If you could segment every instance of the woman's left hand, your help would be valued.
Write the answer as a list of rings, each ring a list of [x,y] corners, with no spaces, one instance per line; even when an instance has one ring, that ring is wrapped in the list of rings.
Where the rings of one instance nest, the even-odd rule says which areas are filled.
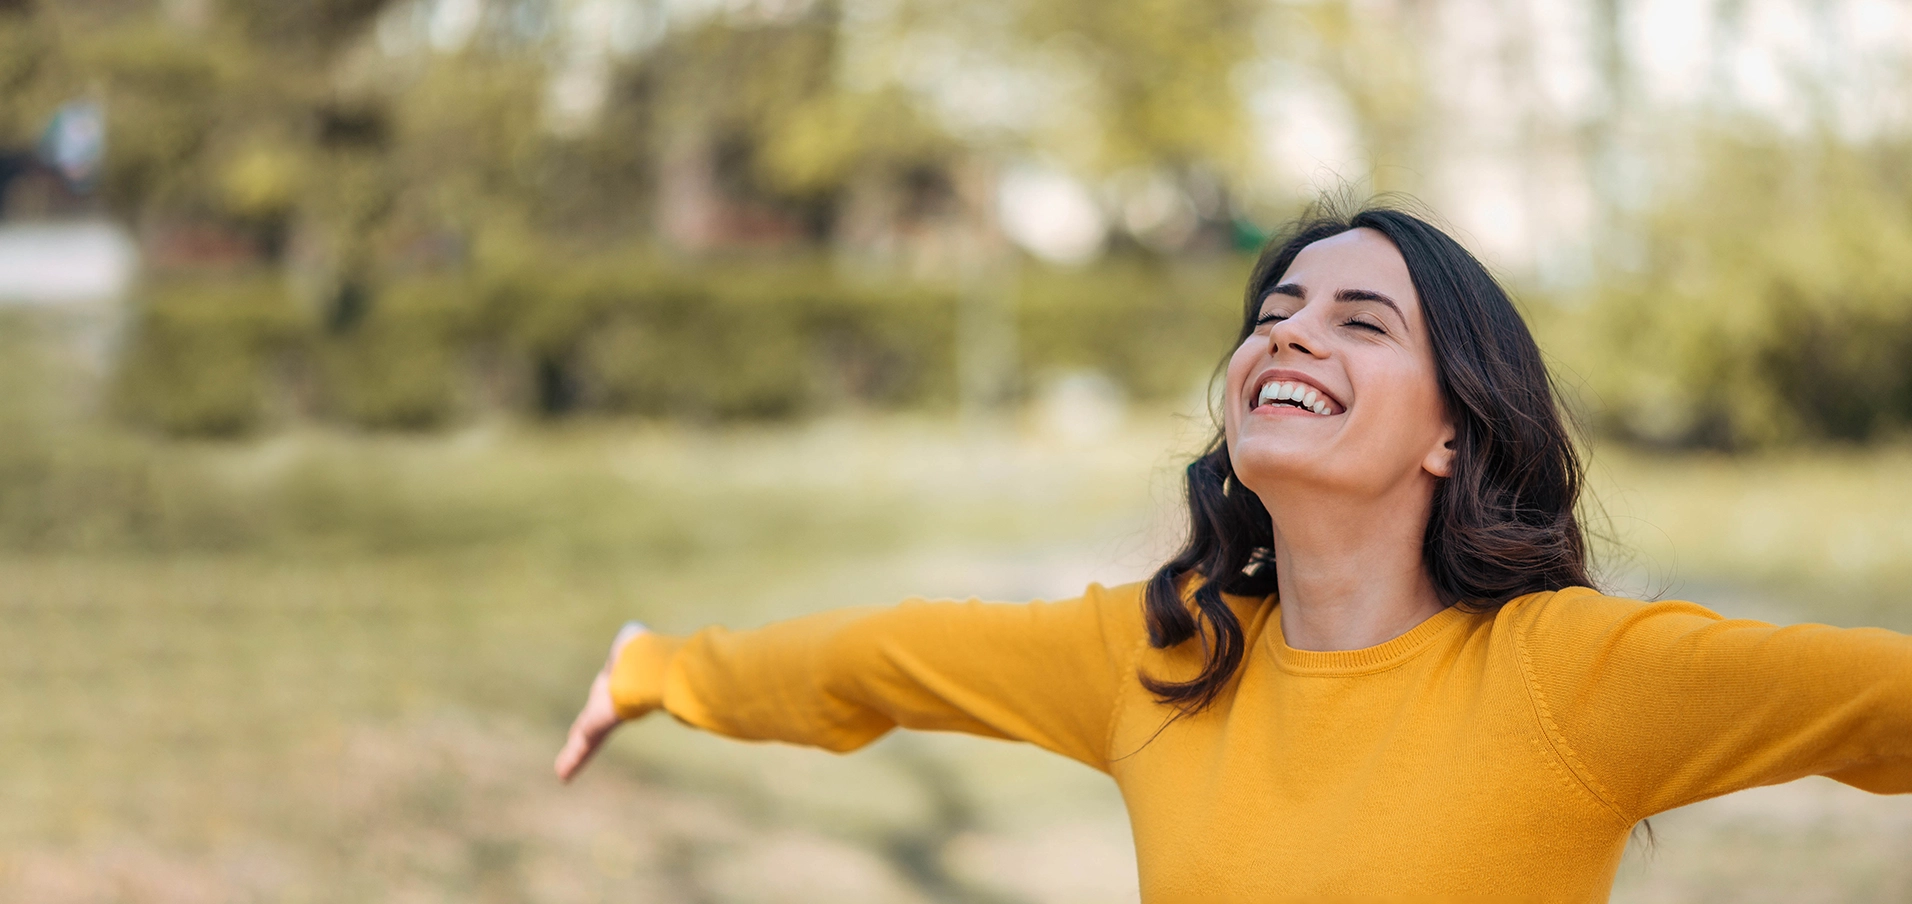
[[[561,781],[568,783],[605,741],[614,729],[624,721],[618,716],[611,692],[611,675],[618,653],[627,641],[646,630],[634,621],[626,625],[617,636],[604,666],[593,680],[583,707],[571,726],[565,743],[554,763],[555,772]]]

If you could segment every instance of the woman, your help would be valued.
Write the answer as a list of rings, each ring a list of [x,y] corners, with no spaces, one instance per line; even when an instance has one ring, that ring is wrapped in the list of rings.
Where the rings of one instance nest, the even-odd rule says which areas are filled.
[[[1030,741],[1111,774],[1124,794],[1136,841],[1143,901],[1155,903],[1266,900],[1605,900],[1631,827],[1651,814],[1739,789],[1820,774],[1878,793],[1912,792],[1912,638],[1883,630],[1729,621],[1691,603],[1620,600],[1592,591],[1575,507],[1582,475],[1536,346],[1505,293],[1474,258],[1439,230],[1403,212],[1372,208],[1348,218],[1312,218],[1265,252],[1251,280],[1238,346],[1227,363],[1222,430],[1186,473],[1191,531],[1183,550],[1145,582],[1025,605],[913,600],[895,607],[835,610],[739,633],[710,627],[685,639],[626,629],[556,763],[567,781],[616,724],[658,709],[711,732],[851,751],[899,725]]]

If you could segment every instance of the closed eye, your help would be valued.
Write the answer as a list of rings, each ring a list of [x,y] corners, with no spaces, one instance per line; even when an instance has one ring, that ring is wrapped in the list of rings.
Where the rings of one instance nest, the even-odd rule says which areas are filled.
[[[1385,335],[1388,331],[1380,325],[1369,321],[1357,319],[1351,319],[1342,325],[1347,326],[1356,327],[1371,331],[1375,333]]]

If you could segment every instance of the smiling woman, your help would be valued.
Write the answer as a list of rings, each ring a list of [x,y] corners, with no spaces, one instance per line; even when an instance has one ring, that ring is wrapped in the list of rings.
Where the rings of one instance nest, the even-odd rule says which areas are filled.
[[[1054,602],[925,601],[825,612],[742,632],[713,627],[679,638],[631,627],[619,635],[555,766],[568,781],[619,723],[662,709],[684,723],[729,736],[852,750],[899,726],[1028,741],[1106,772],[1117,782],[1132,817],[1143,901],[1605,900],[1631,827],[1651,814],[1744,788],[1820,773],[1873,792],[1912,792],[1912,638],[1887,631],[1729,621],[1695,604],[1609,598],[1591,588],[1576,507],[1582,473],[1536,346],[1508,297],[1473,256],[1435,228],[1403,212],[1377,209],[1305,220],[1266,250],[1249,284],[1242,327],[1223,371],[1223,408],[1214,441],[1186,470],[1190,528],[1185,546],[1148,580]]]
[[[1345,219],[1326,217],[1305,221],[1265,254],[1251,276],[1237,348],[1227,361],[1222,426],[1186,476],[1192,529],[1183,550],[1156,572],[1146,591],[1152,641],[1161,646],[1180,644],[1199,630],[1176,585],[1190,571],[1206,579],[1192,599],[1212,639],[1201,675],[1172,685],[1145,679],[1151,690],[1172,702],[1206,706],[1224,688],[1242,656],[1241,627],[1220,594],[1277,595],[1289,602],[1282,621],[1290,642],[1307,649],[1353,649],[1388,639],[1448,605],[1481,610],[1529,592],[1589,585],[1584,537],[1575,514],[1582,472],[1536,345],[1507,295],[1467,251],[1430,225],[1403,212],[1374,208]],[[1263,403],[1270,385],[1305,394],[1300,408]],[[1334,601],[1325,607],[1300,604],[1304,596]]]

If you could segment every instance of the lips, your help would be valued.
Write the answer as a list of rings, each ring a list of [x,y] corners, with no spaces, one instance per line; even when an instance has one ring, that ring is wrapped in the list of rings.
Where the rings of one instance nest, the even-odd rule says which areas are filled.
[[[1267,405],[1287,407],[1318,416],[1334,416],[1344,412],[1347,408],[1316,382],[1297,372],[1276,370],[1263,373],[1258,379],[1251,410]]]

